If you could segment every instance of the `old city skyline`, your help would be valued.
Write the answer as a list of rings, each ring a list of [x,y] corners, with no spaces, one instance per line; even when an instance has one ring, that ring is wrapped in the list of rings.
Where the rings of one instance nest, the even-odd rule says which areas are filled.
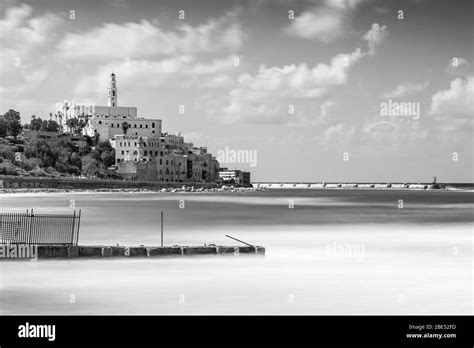
[[[24,123],[33,114],[45,118],[58,102],[67,98],[76,102],[90,101],[102,105],[108,76],[112,70],[120,76],[120,104],[139,106],[140,117],[162,119],[171,133],[181,132],[189,140],[205,146],[214,154],[227,148],[257,151],[259,163],[251,169],[253,181],[429,181],[434,174],[442,181],[471,181],[472,145],[472,48],[464,42],[472,42],[468,17],[473,5],[461,0],[455,8],[442,1],[375,1],[305,1],[289,4],[277,1],[246,2],[238,1],[204,1],[194,7],[184,2],[137,2],[129,12],[131,4],[126,1],[103,1],[91,8],[89,3],[44,1],[37,3],[11,1],[2,4],[2,85],[0,91],[2,111],[13,108],[21,112]],[[400,117],[381,113],[381,104],[390,102],[415,103],[420,116]]]

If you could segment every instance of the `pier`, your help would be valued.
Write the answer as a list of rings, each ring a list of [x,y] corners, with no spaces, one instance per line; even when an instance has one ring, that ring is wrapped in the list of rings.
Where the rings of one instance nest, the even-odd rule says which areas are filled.
[[[218,246],[214,245],[194,246],[180,246],[176,245],[172,246],[113,246],[95,245],[91,246],[81,245],[76,246],[64,245],[38,245],[32,246],[16,244],[0,246],[1,251],[0,260],[15,259],[67,259],[90,258],[158,258],[167,257],[206,256],[210,255],[217,256],[231,256],[250,255],[265,256],[265,248],[261,246]],[[18,250],[23,250],[23,252],[18,252]]]

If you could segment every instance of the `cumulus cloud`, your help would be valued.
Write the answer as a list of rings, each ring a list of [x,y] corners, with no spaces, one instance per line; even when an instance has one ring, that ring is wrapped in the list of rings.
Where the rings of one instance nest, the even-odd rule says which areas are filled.
[[[227,83],[226,79],[231,79],[231,75],[235,69],[232,63],[234,56],[215,59],[205,63],[200,62],[197,58],[191,55],[181,55],[174,57],[170,57],[159,60],[129,60],[126,65],[124,61],[113,61],[99,66],[97,70],[90,74],[84,75],[78,83],[74,92],[76,98],[84,98],[93,97],[102,94],[107,88],[108,82],[106,78],[112,70],[120,77],[120,85],[124,90],[133,88],[139,84],[143,90],[153,87],[168,86],[205,87],[214,88],[218,87],[219,83]]]
[[[22,5],[6,9],[5,15],[4,19],[0,20],[0,40],[2,43],[2,54],[5,55],[19,57],[26,61],[34,53],[36,57],[40,49],[46,44],[56,38],[55,29],[64,22],[59,16],[51,13],[47,13],[43,15],[34,17],[32,7],[23,3]]]
[[[299,16],[295,17],[288,26],[284,28],[284,32],[289,35],[306,39],[315,39],[324,42],[330,42],[335,40],[344,35],[347,26],[350,20],[350,16],[353,11],[362,1],[355,0],[349,1],[339,0],[328,0],[307,10],[302,12]]]
[[[204,52],[234,51],[240,48],[243,38],[243,32],[239,23],[235,22],[231,14],[217,19],[212,18],[203,24],[194,27],[187,24],[181,24],[173,31],[167,31],[144,19],[140,23],[130,22],[123,24],[108,23],[83,33],[68,33],[58,45],[58,56],[67,59],[90,59],[102,61],[127,58],[134,59],[140,59],[163,55],[192,54]]]
[[[420,92],[424,90],[429,86],[428,82],[423,82],[425,83],[409,83],[403,84],[403,83],[396,86],[394,90],[382,93],[380,95],[381,98],[399,98],[408,96]]]
[[[464,79],[462,78],[457,78],[450,82],[450,89],[439,91],[432,96],[430,110],[430,114],[436,116],[446,118],[468,119],[472,119],[474,114],[474,76],[470,76]]]
[[[375,54],[377,47],[382,43],[380,42],[384,41],[387,35],[386,27],[385,25],[381,26],[377,23],[373,23],[371,28],[363,37],[363,39],[368,41],[369,53],[371,55]]]
[[[45,65],[50,64],[48,47],[57,37],[57,30],[63,22],[62,18],[52,13],[46,13],[35,17],[33,8],[25,4],[6,8],[4,17],[0,21],[0,40],[2,48],[0,52],[0,77],[1,81],[0,88],[0,106],[4,109],[22,103],[25,95],[29,95],[42,85],[49,73]]]
[[[246,121],[251,122],[273,122],[278,123],[291,121],[288,111],[288,106],[296,100],[305,99],[317,100],[327,95],[332,87],[343,85],[347,82],[349,70],[364,57],[375,53],[375,47],[383,40],[384,34],[380,33],[386,29],[374,24],[371,29],[365,36],[369,42],[369,51],[365,52],[358,48],[350,53],[342,53],[335,56],[327,63],[320,63],[310,67],[305,63],[286,65],[282,67],[268,67],[261,65],[256,74],[243,74],[238,79],[238,86],[230,91],[227,105],[216,112],[221,120],[228,122]]]

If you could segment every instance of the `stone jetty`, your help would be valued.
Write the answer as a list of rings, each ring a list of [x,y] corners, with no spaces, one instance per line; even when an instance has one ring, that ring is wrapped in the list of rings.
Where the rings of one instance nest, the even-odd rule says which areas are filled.
[[[62,258],[66,259],[77,258],[111,258],[115,257],[130,258],[138,258],[136,257],[148,258],[169,257],[171,256],[178,257],[204,255],[226,256],[257,255],[261,256],[265,255],[265,248],[261,246],[218,246],[213,244],[201,246],[165,246],[161,247],[157,246],[101,246],[103,245],[87,246],[83,245],[79,246],[47,246],[45,245],[37,247],[37,257],[40,259],[49,259]]]

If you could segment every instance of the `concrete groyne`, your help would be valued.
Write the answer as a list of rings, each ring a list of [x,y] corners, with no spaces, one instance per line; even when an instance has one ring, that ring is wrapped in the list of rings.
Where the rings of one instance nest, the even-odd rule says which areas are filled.
[[[171,256],[180,257],[202,255],[227,255],[231,256],[248,255],[265,255],[265,248],[261,246],[218,246],[214,245],[196,246],[166,246],[162,247],[154,246],[104,246],[100,245],[90,246],[49,246],[43,245],[37,247],[37,258],[42,259],[102,258],[111,258],[115,257],[132,258],[140,257],[145,258],[170,257]]]

